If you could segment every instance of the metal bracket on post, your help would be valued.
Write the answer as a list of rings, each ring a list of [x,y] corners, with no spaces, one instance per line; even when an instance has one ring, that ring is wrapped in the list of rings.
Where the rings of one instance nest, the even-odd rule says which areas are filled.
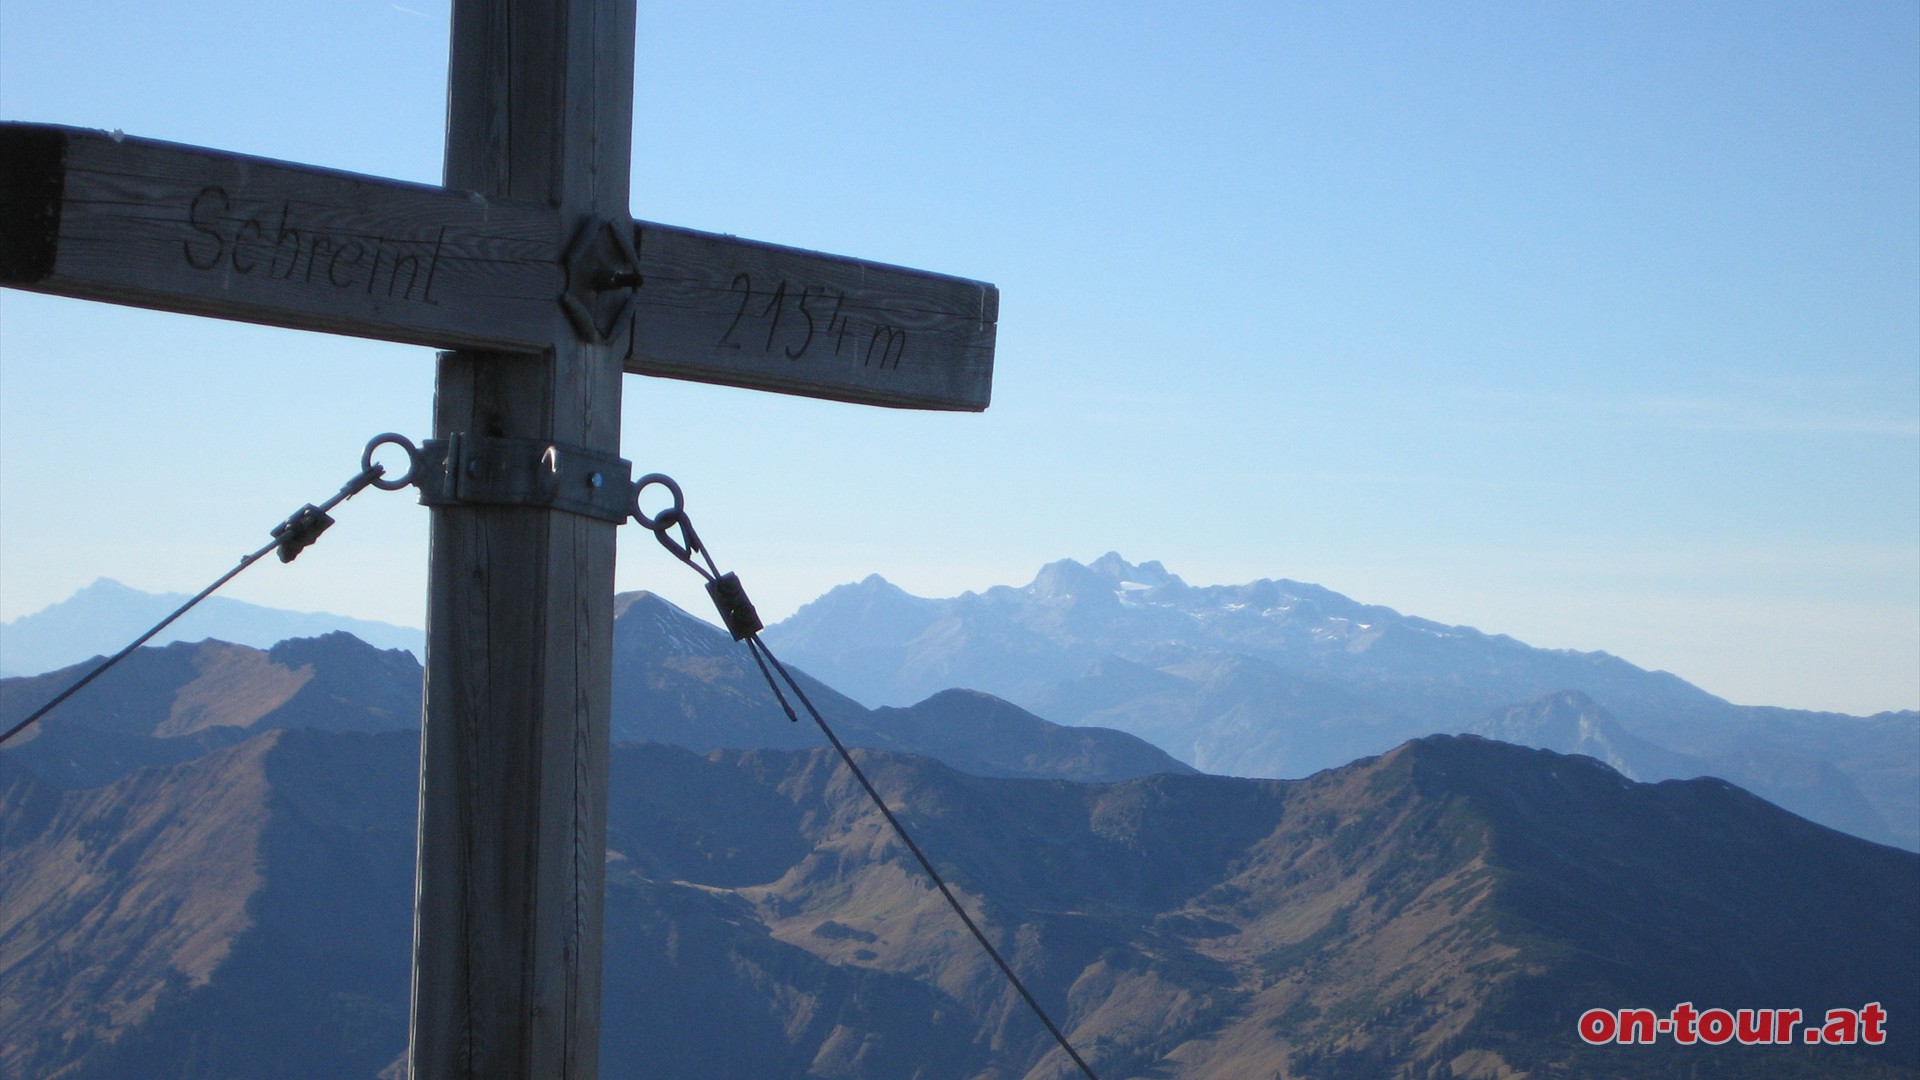
[[[457,433],[447,440],[428,440],[422,448],[419,474],[420,502],[426,506],[477,505],[546,507],[619,524],[628,520],[632,487],[630,462],[575,446],[534,439],[500,437]]]
[[[578,337],[587,344],[602,345],[609,343],[635,303],[635,292],[642,284],[638,254],[633,242],[631,225],[622,228],[604,218],[594,217],[583,223],[562,257],[567,284],[559,303]]]

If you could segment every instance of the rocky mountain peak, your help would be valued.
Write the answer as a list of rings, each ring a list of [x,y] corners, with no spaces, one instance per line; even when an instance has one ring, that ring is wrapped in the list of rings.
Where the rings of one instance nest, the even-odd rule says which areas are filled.
[[[725,632],[648,591],[619,594],[615,599],[614,637],[617,651],[639,648],[645,651],[689,655],[713,656],[733,644]]]
[[[1110,580],[1094,569],[1071,559],[1063,559],[1044,565],[1026,591],[1032,595],[1044,599],[1084,598],[1108,593],[1112,587]]]
[[[1118,587],[1141,586],[1152,588],[1171,584],[1184,585],[1181,579],[1167,571],[1160,561],[1152,560],[1137,565],[1129,563],[1116,552],[1110,551],[1089,565],[1088,569]]]
[[[769,631],[768,638],[785,658],[788,652],[811,654],[829,653],[846,656],[874,658],[897,653],[905,643],[918,638],[942,617],[942,603],[911,595],[878,574],[870,574],[858,582],[839,585],[805,605]]]
[[[1125,596],[1170,586],[1184,588],[1186,584],[1178,577],[1168,572],[1160,562],[1151,560],[1137,565],[1128,562],[1116,552],[1109,551],[1091,563],[1083,565],[1072,559],[1064,559],[1045,565],[1025,591],[1040,598],[1071,598],[1083,600],[1113,594]]]

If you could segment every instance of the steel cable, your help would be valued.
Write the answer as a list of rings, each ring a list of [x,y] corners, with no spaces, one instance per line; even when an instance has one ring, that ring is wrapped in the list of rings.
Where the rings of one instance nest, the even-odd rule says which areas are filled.
[[[272,530],[273,540],[240,559],[239,563],[113,655],[102,660],[87,673],[0,736],[0,746],[5,744],[141,647],[182,616],[270,552],[278,551],[282,562],[290,562],[334,522],[326,513],[370,485],[393,491],[411,482],[415,466],[411,465],[405,475],[395,480],[383,480],[385,469],[371,459],[381,445],[399,445],[409,454],[410,463],[418,461],[418,452],[407,438],[388,432],[372,439],[363,454],[361,471],[329,499],[320,505],[307,504]]]
[[[674,556],[701,574],[732,637],[745,643],[787,718],[797,724],[798,717],[772,672],[776,670],[896,834],[973,937],[1051,1035],[1088,1080],[1100,1079],[966,910],[947,883],[789,671],[768,648],[758,633],[763,627],[735,574],[720,574],[712,556],[700,540],[686,514],[681,490],[675,482],[660,474],[650,474],[635,481],[632,514]],[[654,483],[666,487],[673,496],[673,506],[650,518],[640,510],[641,490]],[[707,565],[703,567],[693,559],[697,554]],[[669,534],[677,529],[681,538],[676,540]]]

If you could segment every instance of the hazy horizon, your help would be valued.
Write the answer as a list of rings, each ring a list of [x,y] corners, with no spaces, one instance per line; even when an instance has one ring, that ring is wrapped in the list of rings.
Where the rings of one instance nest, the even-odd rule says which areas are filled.
[[[1025,582],[1045,562],[1117,550],[1203,585],[1282,577],[1542,647],[1606,651],[1737,702],[1856,712],[1920,708],[1920,37],[1914,5],[1273,6],[1207,0],[1179,6],[640,5],[632,206],[635,217],[987,280],[1002,291],[993,405],[984,415],[897,412],[654,379],[626,379],[623,450],[639,472],[672,473],[723,569],[737,570],[770,620],[869,572],[925,597]],[[375,432],[429,433],[431,351],[6,291],[0,292],[0,618],[17,619],[105,575],[154,592],[197,592],[299,505],[336,491]],[[422,182],[440,177],[448,6],[443,2],[254,6],[219,0],[182,10],[111,0],[10,0],[0,24],[0,117],[69,124]],[[339,525],[294,564],[254,568],[224,596],[415,626],[424,608],[427,515],[410,496],[367,492],[338,510]],[[622,536],[617,588],[653,590],[704,617],[699,581],[631,528]]]

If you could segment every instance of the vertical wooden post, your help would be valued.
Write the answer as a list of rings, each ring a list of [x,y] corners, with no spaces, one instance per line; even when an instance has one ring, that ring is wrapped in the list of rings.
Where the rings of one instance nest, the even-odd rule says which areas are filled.
[[[453,505],[432,509],[426,695],[422,755],[410,1073],[417,1080],[592,1080],[597,1070],[615,525],[543,507]],[[627,221],[635,0],[454,0],[445,184],[482,195],[548,203],[560,208],[561,246],[592,215]],[[460,351],[441,354],[436,387],[434,437],[465,433],[546,440],[618,455],[621,381],[620,356],[578,340],[555,302],[554,350],[544,355]]]

